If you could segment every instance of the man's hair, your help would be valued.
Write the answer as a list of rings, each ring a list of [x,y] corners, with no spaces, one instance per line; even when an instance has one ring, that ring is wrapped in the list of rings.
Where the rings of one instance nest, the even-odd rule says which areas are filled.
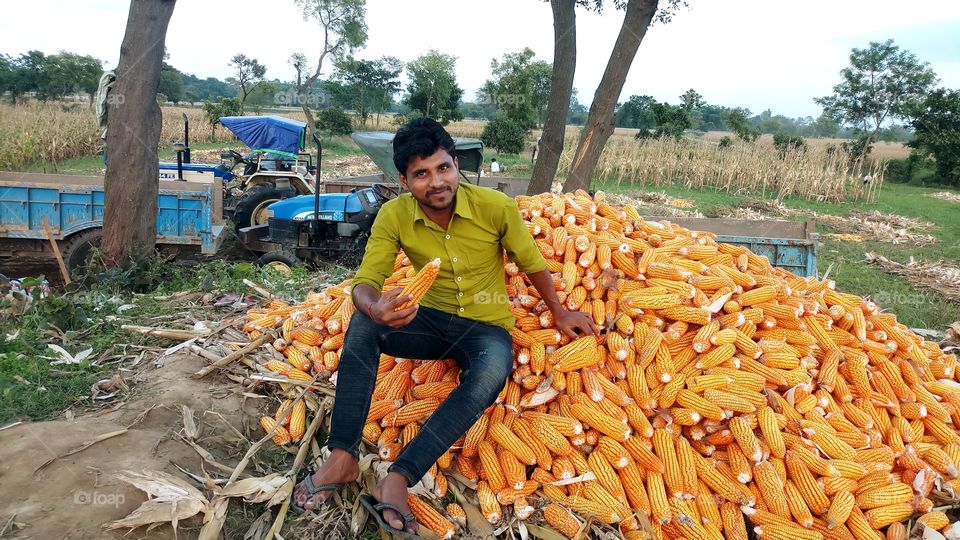
[[[407,167],[412,158],[417,157],[424,158],[432,155],[439,149],[443,149],[453,156],[454,140],[446,130],[434,119],[427,117],[419,117],[411,120],[399,129],[393,140],[393,161],[400,174],[406,175]]]

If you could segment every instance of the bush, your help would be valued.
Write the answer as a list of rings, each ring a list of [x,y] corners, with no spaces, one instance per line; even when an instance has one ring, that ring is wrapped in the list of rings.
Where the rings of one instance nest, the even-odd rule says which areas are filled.
[[[720,140],[718,146],[720,148],[727,148],[732,146],[733,142],[732,138],[728,136],[724,135]]]
[[[352,118],[341,108],[332,107],[330,108],[322,109],[318,111],[315,126],[318,131],[326,132],[332,135],[347,135],[353,132]]]
[[[788,152],[793,151],[802,152],[806,151],[807,147],[803,137],[779,133],[774,134],[773,141],[775,148],[779,151],[781,158],[785,157]]]
[[[525,142],[526,131],[521,124],[515,121],[507,119],[498,119],[488,123],[485,127],[481,136],[481,140],[486,147],[497,149],[499,152],[507,154],[518,154],[523,151]]]
[[[930,159],[919,155],[914,152],[906,159],[892,160],[888,161],[884,176],[885,180],[898,183],[908,183],[924,185],[936,182],[937,178],[935,163]]]

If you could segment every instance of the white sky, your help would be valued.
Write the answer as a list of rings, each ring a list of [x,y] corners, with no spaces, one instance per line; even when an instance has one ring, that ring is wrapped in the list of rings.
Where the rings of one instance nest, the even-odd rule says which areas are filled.
[[[914,0],[908,3],[890,0],[721,0],[689,0],[690,9],[681,9],[670,24],[651,27],[641,46],[619,100],[624,101],[632,94],[648,94],[675,104],[686,89],[695,88],[711,104],[749,107],[755,114],[765,109],[792,117],[819,115],[820,109],[811,99],[829,94],[852,49],[889,38],[931,64],[945,87],[960,88],[960,2],[948,0]],[[356,56],[369,59],[391,54],[407,62],[433,48],[458,57],[457,77],[468,101],[488,76],[490,59],[529,47],[537,53],[537,59],[552,60],[553,30],[549,3],[541,0],[501,0],[432,2],[424,0],[367,0],[368,46]],[[170,63],[185,73],[223,78],[231,75],[226,62],[239,51],[256,58],[267,66],[267,78],[294,79],[288,60],[291,53],[301,50],[314,62],[322,37],[315,22],[304,22],[292,0],[179,0],[166,37]],[[33,48],[49,53],[65,50],[104,59],[109,69],[117,64],[129,3],[124,0],[33,0],[4,2],[4,16],[0,24],[0,53],[17,55]],[[589,105],[619,30],[623,15],[608,1],[603,15],[577,8],[578,60],[575,82],[581,103]]]

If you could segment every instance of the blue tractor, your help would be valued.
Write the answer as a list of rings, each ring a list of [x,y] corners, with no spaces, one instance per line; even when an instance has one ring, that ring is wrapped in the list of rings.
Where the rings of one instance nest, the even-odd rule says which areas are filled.
[[[267,224],[240,228],[239,235],[242,243],[253,252],[260,254],[259,263],[270,267],[288,268],[308,262],[337,260],[351,266],[357,265],[362,258],[373,222],[381,206],[399,195],[402,189],[398,179],[399,174],[393,163],[392,141],[394,134],[386,132],[357,132],[351,137],[384,172],[383,181],[370,183],[368,187],[357,187],[346,193],[321,193],[323,186],[311,195],[296,196],[273,203],[267,209]],[[475,173],[478,184],[483,157],[480,140],[458,138],[454,149],[463,179],[470,182],[465,172]],[[314,136],[318,151],[318,170],[322,143]]]

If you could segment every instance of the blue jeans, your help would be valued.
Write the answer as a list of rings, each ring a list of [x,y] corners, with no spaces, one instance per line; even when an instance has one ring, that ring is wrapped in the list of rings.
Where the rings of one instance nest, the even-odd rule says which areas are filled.
[[[416,484],[442,454],[474,424],[500,393],[513,367],[512,338],[505,329],[421,306],[416,316],[407,326],[397,329],[378,324],[360,311],[354,312],[347,332],[338,371],[335,402],[327,445],[331,449],[338,448],[357,455],[377,376],[380,353],[401,358],[427,360],[454,359],[461,369],[459,385],[428,419],[411,442],[403,449],[388,471],[403,474],[411,485]]]

